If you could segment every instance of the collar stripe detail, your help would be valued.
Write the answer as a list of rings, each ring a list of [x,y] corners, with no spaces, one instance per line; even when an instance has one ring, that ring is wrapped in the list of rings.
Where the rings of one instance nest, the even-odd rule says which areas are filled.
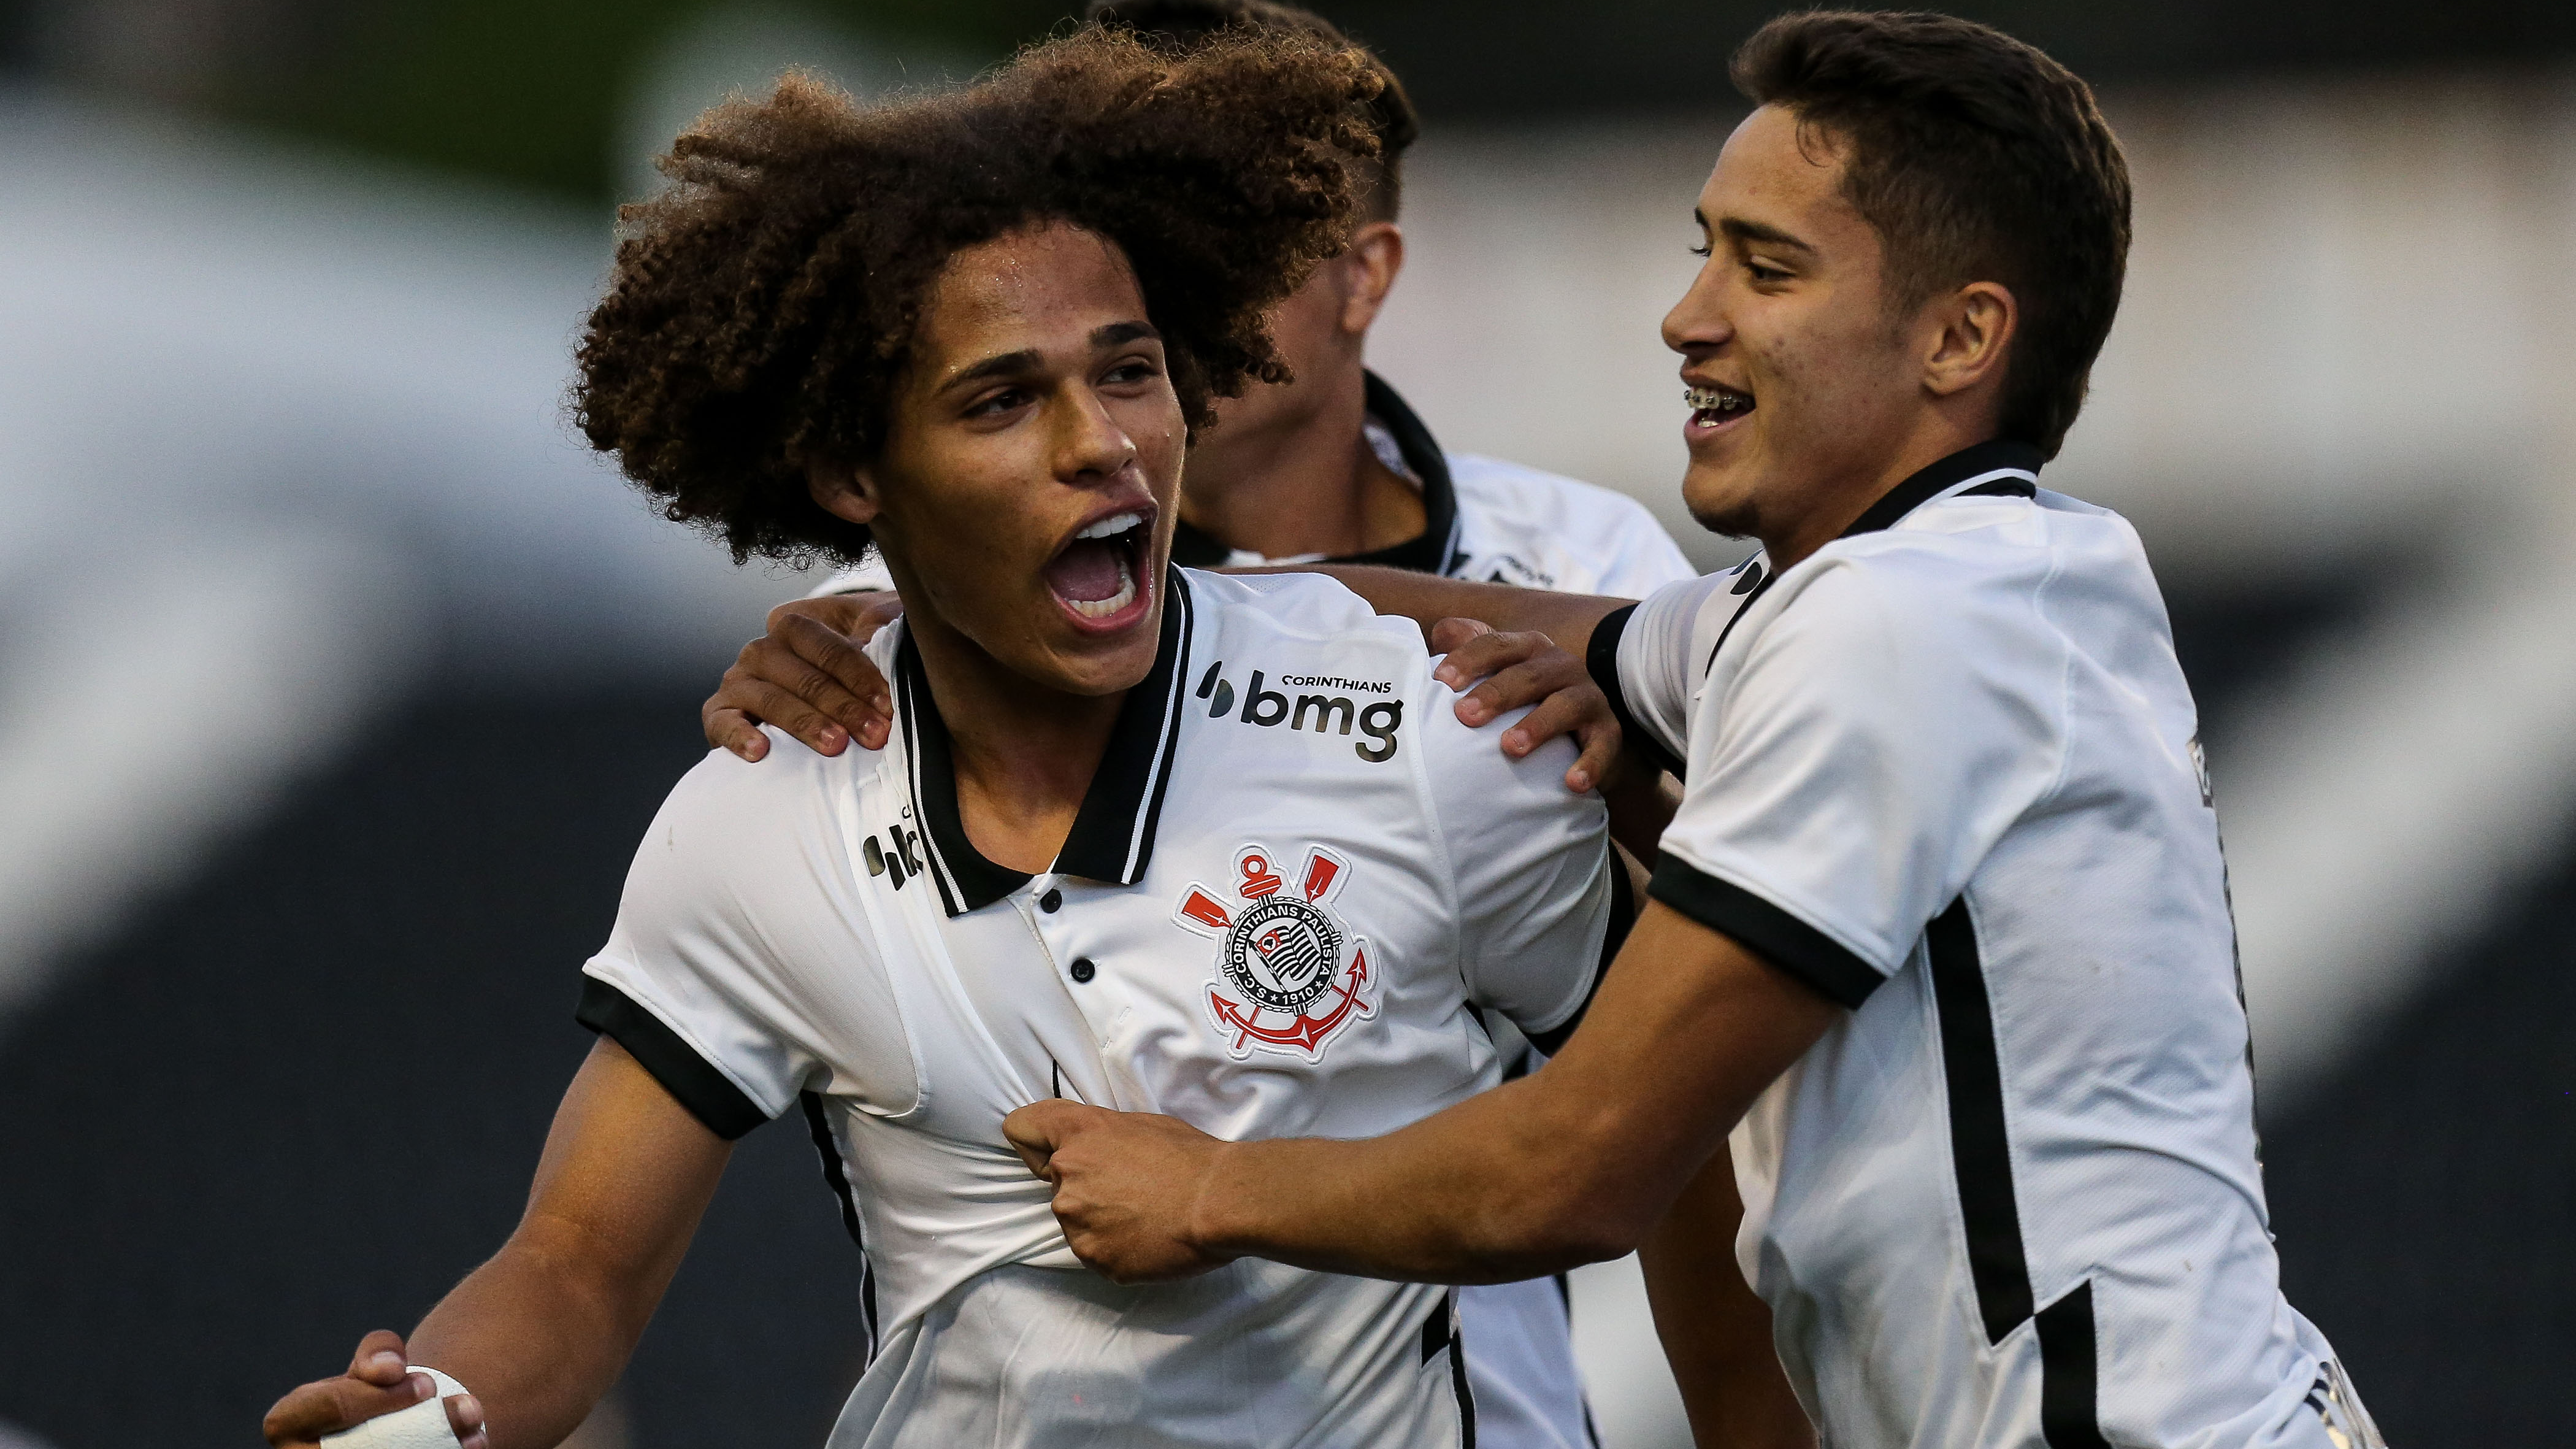
[[[1123,700],[1105,749],[1053,871],[1121,886],[1137,883],[1150,861],[1161,805],[1178,746],[1194,620],[1194,602],[1181,569],[1168,568],[1154,669]],[[980,909],[1017,891],[1032,878],[985,858],[966,834],[959,812],[951,735],[936,704],[915,640],[907,629],[896,652],[897,691],[906,747],[914,822],[947,915],[954,916]]]
[[[1171,567],[1165,607],[1166,621],[1178,610],[1178,628],[1166,635],[1165,652],[1177,649],[1177,655],[1170,658],[1159,747],[1152,764],[1150,793],[1137,819],[1120,883],[1130,885],[1141,879],[1150,859],[1184,714],[1192,643],[1195,639],[1194,599],[1184,573]]]
[[[1890,489],[1860,515],[1840,537],[1848,538],[1890,528],[1922,504],[1964,486],[1976,488],[2006,477],[2019,478],[2035,493],[2037,475],[2045,460],[2037,447],[2017,441],[1998,439],[1966,447],[1929,465]]]
[[[1152,846],[1152,806],[1160,801],[1161,782],[1172,763],[1172,730],[1180,715],[1187,681],[1190,605],[1186,583],[1179,569],[1166,567],[1156,663],[1145,679],[1129,691],[1112,728],[1111,738],[1053,868],[1055,872],[1120,885],[1134,884],[1141,876]]]
[[[953,771],[946,728],[933,704],[924,720],[924,705],[930,690],[908,627],[897,651],[898,696],[901,703],[914,820],[946,913],[953,916],[973,907],[963,904],[966,893],[949,864],[947,847],[951,834],[958,843],[966,840],[956,814]],[[934,808],[933,797],[944,794],[945,811]]]

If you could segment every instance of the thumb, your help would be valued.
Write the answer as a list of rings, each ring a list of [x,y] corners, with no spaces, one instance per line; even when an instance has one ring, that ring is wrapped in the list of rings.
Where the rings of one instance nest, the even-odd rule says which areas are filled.
[[[1051,1159],[1057,1147],[1074,1129],[1074,1114],[1098,1110],[1061,1099],[1045,1099],[1017,1109],[1007,1116],[1003,1125],[1005,1137],[1032,1173],[1052,1183]]]
[[[1467,641],[1494,631],[1490,626],[1479,620],[1452,616],[1438,621],[1433,626],[1430,637],[1433,653],[1451,653]]]

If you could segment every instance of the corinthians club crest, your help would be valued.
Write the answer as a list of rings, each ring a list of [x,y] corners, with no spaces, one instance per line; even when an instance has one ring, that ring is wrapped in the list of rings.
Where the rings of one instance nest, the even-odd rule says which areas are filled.
[[[1185,891],[1174,915],[1178,925],[1218,939],[1217,978],[1206,983],[1210,1015],[1234,1058],[1246,1058],[1254,1048],[1318,1060],[1326,1043],[1353,1020],[1375,1014],[1364,994],[1374,980],[1365,938],[1350,935],[1326,906],[1349,874],[1346,861],[1321,846],[1310,847],[1292,889],[1275,868],[1270,850],[1252,843],[1235,852],[1237,906],[1228,906],[1217,892],[1195,882]]]

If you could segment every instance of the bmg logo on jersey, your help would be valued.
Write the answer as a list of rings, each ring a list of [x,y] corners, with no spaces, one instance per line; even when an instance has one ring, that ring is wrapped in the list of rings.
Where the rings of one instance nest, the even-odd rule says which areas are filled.
[[[1236,1060],[1258,1049],[1319,1061],[1326,1046],[1354,1020],[1375,1015],[1368,993],[1374,981],[1365,938],[1352,935],[1326,906],[1348,878],[1348,862],[1322,846],[1309,847],[1292,893],[1265,846],[1247,843],[1235,853],[1237,883],[1231,894],[1245,904],[1230,909],[1213,890],[1194,882],[1182,895],[1173,919],[1184,928],[1218,939],[1217,978],[1205,983],[1211,1019]]]
[[[1265,671],[1253,670],[1238,713],[1236,685],[1221,676],[1224,660],[1210,665],[1194,692],[1197,698],[1210,701],[1209,718],[1235,717],[1245,723],[1267,728],[1285,724],[1291,730],[1308,729],[1324,734],[1338,724],[1338,734],[1350,736],[1355,726],[1374,743],[1354,741],[1354,750],[1363,761],[1386,762],[1396,754],[1404,703],[1387,697],[1360,706],[1352,693],[1392,694],[1391,682],[1313,675],[1282,675],[1277,681],[1281,689],[1270,689]],[[1337,691],[1332,693],[1299,692],[1292,703],[1286,689]]]

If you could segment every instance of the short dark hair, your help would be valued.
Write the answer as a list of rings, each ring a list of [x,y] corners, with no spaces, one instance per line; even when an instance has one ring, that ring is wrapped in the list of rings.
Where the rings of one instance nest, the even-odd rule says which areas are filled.
[[[1368,185],[1361,215],[1368,220],[1394,220],[1401,205],[1401,157],[1420,135],[1419,117],[1401,81],[1385,63],[1316,12],[1274,0],[1089,0],[1084,17],[1089,24],[1127,29],[1156,44],[1187,47],[1232,28],[1250,26],[1309,36],[1334,46],[1360,49],[1377,67],[1383,86],[1365,107],[1368,120],[1379,141],[1379,157],[1362,168]]]
[[[1817,11],[1783,16],[1762,27],[1736,52],[1730,70],[1738,90],[1758,105],[1778,105],[1844,143],[1844,194],[1882,237],[1894,303],[1911,309],[1947,288],[1985,279],[2009,288],[2020,306],[2019,335],[2006,362],[2002,433],[2055,454],[2084,402],[2089,372],[2117,313],[2130,235],[2131,190],[2125,160],[2086,83],[2044,53],[1985,25],[1934,14]]]
[[[1359,113],[1380,84],[1365,55],[1309,38],[1248,29],[1175,55],[1120,32],[1089,28],[1033,47],[973,87],[864,108],[818,79],[792,74],[764,101],[734,100],[704,115],[658,163],[672,183],[653,199],[623,208],[614,272],[578,349],[577,422],[670,517],[720,536],[736,557],[857,559],[870,532],[825,510],[810,496],[809,467],[865,464],[880,451],[929,287],[954,253],[1027,226],[1062,221],[1098,234],[1122,249],[1165,346],[1170,379],[1192,430],[1208,424],[1211,398],[1287,377],[1266,330],[1265,314],[1345,244],[1358,201],[1354,164],[1377,147]]]

